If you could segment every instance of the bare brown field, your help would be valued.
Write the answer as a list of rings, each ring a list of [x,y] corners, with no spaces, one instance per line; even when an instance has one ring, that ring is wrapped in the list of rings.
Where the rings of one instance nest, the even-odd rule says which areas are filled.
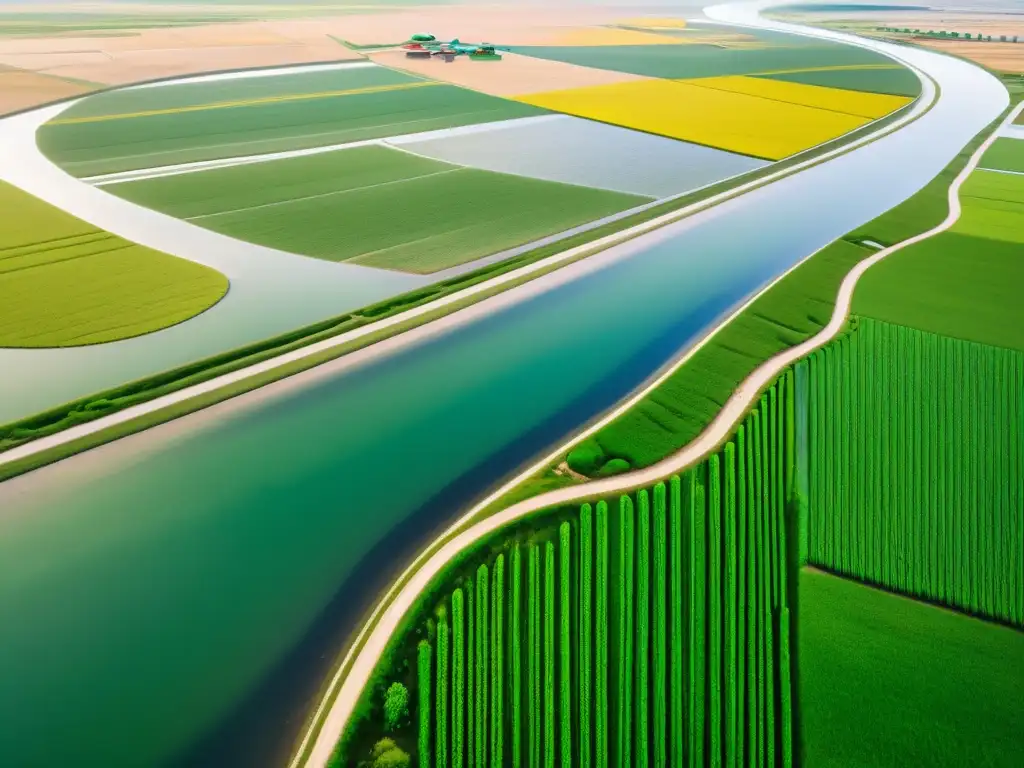
[[[11,69],[0,69],[0,114],[13,112],[28,108],[44,102],[54,101],[85,93],[92,89],[89,85],[82,83],[75,83],[48,75]]]
[[[579,6],[571,8],[531,7],[527,13],[522,9],[490,7],[441,6],[382,13],[338,17],[339,37],[359,45],[399,43],[418,31],[433,34],[440,39],[458,38],[470,42],[489,42],[500,45],[541,45],[554,44],[558,37],[582,28],[614,23],[623,17],[623,11],[607,8]]]
[[[388,51],[369,55],[372,60],[387,66],[496,96],[519,96],[538,92],[644,80],[648,79],[638,75],[595,69],[557,61],[540,59],[509,53],[504,54],[501,62],[475,62],[464,56],[447,63],[434,59],[407,59],[401,51]]]
[[[56,83],[43,87],[47,76],[89,81],[100,85],[116,85],[213,71],[355,59],[362,56],[336,42],[329,34],[338,30],[341,19],[303,19],[297,20],[214,24],[191,27],[143,29],[129,35],[22,38],[0,39],[0,64],[38,74],[40,86],[34,99],[25,91],[25,77],[0,82],[0,112],[43,104],[66,95]]]
[[[847,13],[835,13],[793,14],[788,17],[810,23],[846,24],[869,29],[876,27],[890,27],[953,32],[990,35],[994,37],[1001,35],[1024,37],[1024,15],[966,12],[895,13],[877,14],[852,14]]]
[[[998,71],[1014,73],[1024,73],[1024,43],[1006,43],[929,40],[920,39],[915,42],[935,50],[967,58],[991,69]]]

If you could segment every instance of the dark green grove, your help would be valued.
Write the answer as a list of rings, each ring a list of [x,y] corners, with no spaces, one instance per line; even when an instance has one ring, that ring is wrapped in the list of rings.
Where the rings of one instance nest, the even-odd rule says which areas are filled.
[[[808,561],[825,569],[901,593],[1021,627],[1024,623],[1024,353],[961,340],[860,317],[854,331],[811,356],[807,362],[808,526]]]
[[[795,525],[793,504],[794,378],[790,370],[763,397],[730,441],[699,465],[663,483],[576,510],[486,553],[471,573],[450,584],[434,618],[426,619],[418,659],[418,752],[422,766],[628,766],[660,768],[687,766],[793,765],[794,747],[791,611],[796,559],[786,541]],[[466,595],[473,596],[473,607],[466,611]]]

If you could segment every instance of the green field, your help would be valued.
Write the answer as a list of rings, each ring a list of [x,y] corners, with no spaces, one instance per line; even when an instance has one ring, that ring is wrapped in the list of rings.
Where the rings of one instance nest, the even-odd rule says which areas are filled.
[[[1024,353],[860,318],[854,331],[810,356],[808,386],[809,506],[808,553],[809,563],[896,591],[1024,627],[1024,512],[1020,505],[1024,477]]]
[[[613,474],[632,468],[648,466],[690,443],[711,421],[744,378],[766,359],[813,336],[829,322],[841,281],[856,264],[876,251],[858,243],[867,238],[889,245],[938,225],[948,213],[947,192],[950,184],[983,139],[983,135],[970,144],[935,179],[913,197],[805,261],[724,328],[715,337],[638,404],[580,444],[567,456],[570,467],[584,475]],[[539,483],[552,477],[550,471]],[[868,272],[869,278],[879,267]]]
[[[0,346],[13,347],[72,346],[113,341],[147,333],[179,323],[207,309],[221,299],[229,288],[227,278],[210,268],[129,243],[69,215],[5,183],[0,183],[0,208],[5,215],[0,242]]]
[[[821,573],[805,570],[800,577],[799,611],[800,723],[805,752],[802,764],[816,768],[903,768],[907,766],[1011,768],[1019,765],[1024,746],[1020,683],[1024,678],[1024,634]]]
[[[416,690],[417,711],[408,727],[389,736],[427,759],[420,766],[516,765],[619,766],[791,765],[793,754],[790,608],[795,584],[788,538],[794,442],[794,380],[791,372],[768,391],[731,441],[713,456],[681,476],[615,500],[599,502],[498,533],[434,581],[404,630],[392,640],[331,765],[351,765],[369,753],[381,735],[382,691],[397,681]]]
[[[460,167],[379,146],[373,146],[107,186],[109,192],[230,236],[271,247],[325,259],[425,274],[467,262],[647,202],[647,198]]]
[[[771,44],[760,48],[725,48],[712,45],[670,45],[530,47],[517,47],[516,51],[533,57],[556,60],[583,66],[624,72],[651,77],[676,79],[764,73],[783,70],[852,65],[889,65],[893,61],[877,53],[852,46],[824,43],[807,44],[803,38],[796,38],[792,45]]]
[[[893,64],[891,68],[827,69],[800,72],[776,73],[757,76],[777,80],[850,90],[913,97],[919,95],[921,88],[920,81],[912,71],[900,65]]]
[[[1024,276],[1024,259],[1020,258],[1024,238],[1024,176],[977,171],[962,188],[963,216],[952,230],[907,249],[867,271],[855,292],[853,310],[858,314],[976,342],[1024,350],[1024,330],[1018,296]]]
[[[1011,138],[999,138],[984,155],[980,164],[980,168],[1000,169],[1018,172],[1024,172],[1024,140]]]
[[[377,66],[272,77],[179,85],[111,92],[86,99],[38,131],[39,146],[48,157],[76,176],[84,177],[166,165],[335,144],[541,114],[534,107],[412,77]]]

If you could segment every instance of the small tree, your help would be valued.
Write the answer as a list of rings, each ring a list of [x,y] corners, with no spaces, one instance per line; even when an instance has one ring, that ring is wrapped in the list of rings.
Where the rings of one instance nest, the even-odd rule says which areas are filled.
[[[397,744],[392,738],[382,738],[375,744],[373,749],[371,752],[371,760],[376,761],[380,756],[389,751],[399,749]]]
[[[378,741],[371,753],[372,764],[372,768],[408,768],[411,764],[410,756],[400,748],[397,745],[392,739],[385,738]]]
[[[384,704],[384,713],[385,723],[384,728],[386,732],[394,732],[403,724],[408,715],[409,693],[406,687],[401,682],[395,682],[386,690]]]

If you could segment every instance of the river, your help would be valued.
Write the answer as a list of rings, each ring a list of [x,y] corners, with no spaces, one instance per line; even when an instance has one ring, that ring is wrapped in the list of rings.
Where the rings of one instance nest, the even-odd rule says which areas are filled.
[[[1003,86],[982,70],[935,53],[897,49],[940,82],[942,99],[925,117],[893,135],[638,240],[606,266],[459,328],[337,376],[312,375],[202,412],[0,485],[0,756],[11,766],[256,766],[276,764],[287,751],[329,665],[375,595],[423,540],[519,467],[616,402],[705,331],[721,314],[800,259],[914,193],[1008,104]]]

